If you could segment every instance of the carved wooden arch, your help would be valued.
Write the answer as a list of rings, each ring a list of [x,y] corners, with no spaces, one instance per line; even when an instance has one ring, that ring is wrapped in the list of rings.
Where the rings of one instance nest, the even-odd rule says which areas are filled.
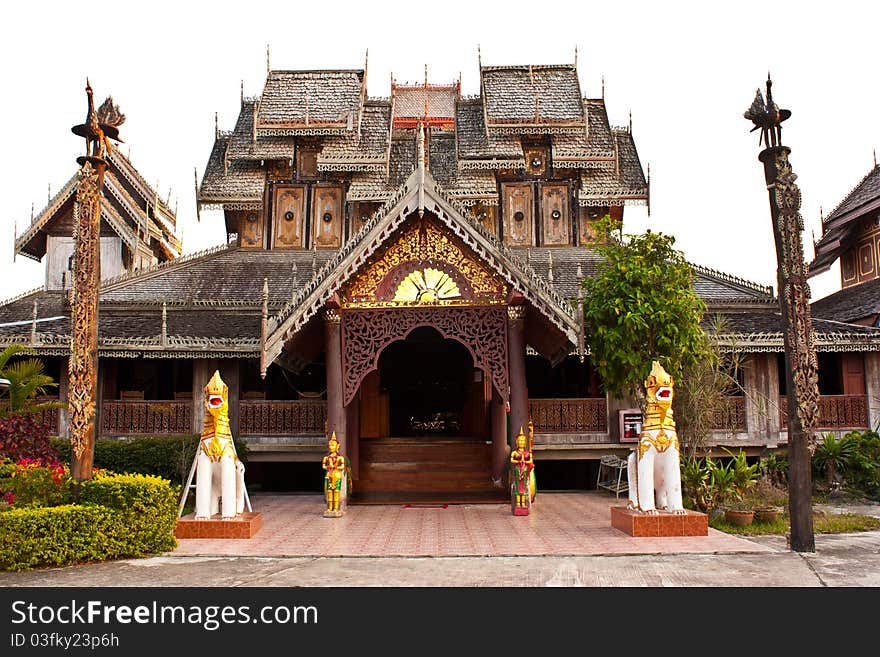
[[[508,400],[507,343],[507,314],[504,306],[437,307],[421,306],[409,308],[383,308],[342,311],[343,402],[346,406],[351,402],[365,376],[378,368],[379,355],[390,343],[405,339],[414,328],[425,326],[434,327],[444,338],[456,340],[466,347],[474,360],[474,364],[488,374],[497,392],[503,400]]]

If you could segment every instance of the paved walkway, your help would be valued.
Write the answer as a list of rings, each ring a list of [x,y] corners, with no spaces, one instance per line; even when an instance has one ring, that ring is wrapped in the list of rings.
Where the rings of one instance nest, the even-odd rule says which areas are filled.
[[[529,517],[513,517],[508,504],[450,505],[446,507],[350,506],[343,518],[323,518],[324,501],[321,495],[259,495],[252,498],[253,509],[263,513],[263,528],[252,539],[181,539],[173,556],[241,556],[282,557],[286,556],[373,557],[546,556],[768,552],[771,548],[709,528],[709,536],[689,537],[631,537],[610,525],[610,506],[626,504],[603,492],[539,494]]]

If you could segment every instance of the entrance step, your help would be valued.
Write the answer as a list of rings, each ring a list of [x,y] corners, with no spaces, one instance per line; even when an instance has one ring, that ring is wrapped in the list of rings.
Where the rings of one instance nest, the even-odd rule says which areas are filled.
[[[421,504],[504,502],[508,496],[506,489],[496,488],[491,481],[491,465],[492,445],[482,441],[459,439],[434,440],[423,438],[407,439],[364,439],[359,443],[359,478],[356,482],[350,504],[408,503]]]

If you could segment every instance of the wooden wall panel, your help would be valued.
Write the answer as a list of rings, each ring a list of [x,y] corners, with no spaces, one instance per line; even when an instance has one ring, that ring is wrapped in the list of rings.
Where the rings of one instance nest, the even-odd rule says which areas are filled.
[[[842,287],[847,287],[857,283],[856,254],[855,249],[850,249],[841,256],[841,283]]]
[[[570,239],[569,188],[566,183],[554,183],[552,184],[542,184],[541,189],[541,204],[542,244],[550,246],[563,245],[569,245]]]
[[[875,271],[874,242],[871,240],[860,244],[857,250],[858,256],[858,277],[860,281],[872,279],[875,277]]]
[[[843,385],[843,395],[866,395],[865,380],[864,355],[861,353],[841,353],[841,361]]]
[[[504,228],[503,242],[511,246],[534,246],[534,209],[532,183],[504,183],[502,187]]]
[[[497,207],[483,204],[484,203],[477,203],[471,208],[474,215],[483,227],[493,235],[498,237],[497,211]]]
[[[254,210],[235,213],[238,215],[238,223],[239,243],[242,248],[264,248],[264,236],[262,212]]]
[[[349,215],[350,219],[349,237],[356,235],[364,225],[381,206],[381,203],[371,202],[354,202],[350,204],[350,211]]]
[[[273,219],[273,248],[303,248],[305,245],[306,189],[304,185],[277,185],[274,192],[275,196]]]
[[[578,244],[583,245],[594,244],[597,240],[597,234],[594,228],[595,221],[605,215],[608,208],[599,208],[580,206],[578,209]],[[595,213],[595,217],[591,216]]]
[[[304,149],[297,148],[296,155],[296,174],[298,180],[311,180],[317,178],[318,173],[317,164],[318,150]]]
[[[318,185],[313,188],[312,195],[312,237],[316,248],[340,248],[342,241],[342,231],[343,225],[342,206],[343,191],[341,186]]]

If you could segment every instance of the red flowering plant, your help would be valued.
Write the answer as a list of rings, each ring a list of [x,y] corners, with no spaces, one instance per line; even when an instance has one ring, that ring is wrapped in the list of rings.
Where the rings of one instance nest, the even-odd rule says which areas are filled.
[[[68,503],[71,499],[71,479],[68,466],[55,461],[46,461],[39,459],[24,458],[14,463],[7,462],[0,465],[0,498],[5,508],[40,507],[56,506]]]

